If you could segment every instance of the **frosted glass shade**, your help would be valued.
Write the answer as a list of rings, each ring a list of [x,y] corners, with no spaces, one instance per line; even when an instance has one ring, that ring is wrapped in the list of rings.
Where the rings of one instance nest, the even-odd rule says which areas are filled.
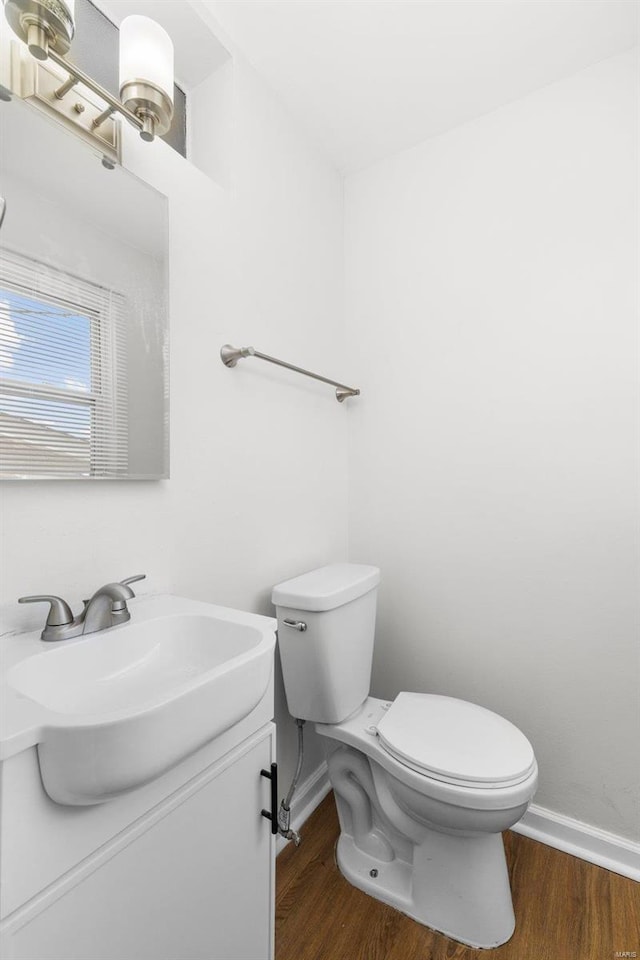
[[[138,81],[149,83],[160,89],[173,105],[174,69],[174,55],[173,44],[168,34],[161,26],[151,19],[140,15],[132,15],[125,18],[120,25],[120,55],[119,76],[120,90],[126,84]]]

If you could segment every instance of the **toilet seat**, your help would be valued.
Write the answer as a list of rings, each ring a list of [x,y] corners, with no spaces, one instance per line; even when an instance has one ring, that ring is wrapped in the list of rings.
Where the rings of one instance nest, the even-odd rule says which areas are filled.
[[[460,780],[451,782],[432,776],[427,772],[413,767],[396,757],[384,747],[378,732],[380,724],[391,708],[392,704],[369,696],[361,707],[342,723],[336,724],[315,723],[316,732],[332,741],[336,741],[352,747],[368,756],[370,760],[384,768],[389,774],[408,786],[435,799],[454,806],[479,810],[496,810],[514,808],[521,804],[530,802],[537,786],[538,774],[535,758],[530,774],[519,782],[482,783]]]
[[[461,787],[502,788],[521,783],[530,777],[536,766],[533,750],[528,740],[517,727],[501,716],[476,704],[454,698],[436,695],[402,692],[388,708],[376,726],[377,738],[382,748],[399,762],[426,777]]]

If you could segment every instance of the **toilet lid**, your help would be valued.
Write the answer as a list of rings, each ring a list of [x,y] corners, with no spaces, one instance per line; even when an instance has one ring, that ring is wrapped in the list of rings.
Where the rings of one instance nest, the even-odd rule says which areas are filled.
[[[518,728],[504,718],[476,704],[444,696],[402,692],[396,699],[377,725],[377,732],[381,745],[402,763],[433,778],[450,782],[489,786],[513,784],[524,780],[534,768],[535,758],[531,744]]]

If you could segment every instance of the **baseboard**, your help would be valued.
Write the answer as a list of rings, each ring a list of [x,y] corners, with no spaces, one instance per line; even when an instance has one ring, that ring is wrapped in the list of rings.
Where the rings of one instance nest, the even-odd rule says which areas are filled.
[[[327,765],[324,761],[297,789],[291,803],[291,828],[297,832],[300,832],[306,820],[331,790],[327,769]],[[279,835],[276,842],[276,855],[280,853],[290,841]]]
[[[569,817],[532,804],[522,819],[510,829],[520,834],[621,875],[640,882],[640,844],[623,838]],[[307,819],[329,792],[330,788],[326,763],[322,763],[300,786],[292,802],[291,827],[299,832]],[[289,842],[279,835],[275,852],[280,853]]]
[[[585,823],[532,804],[522,819],[510,829],[516,832],[584,860],[629,878],[640,881],[640,844],[601,830]]]

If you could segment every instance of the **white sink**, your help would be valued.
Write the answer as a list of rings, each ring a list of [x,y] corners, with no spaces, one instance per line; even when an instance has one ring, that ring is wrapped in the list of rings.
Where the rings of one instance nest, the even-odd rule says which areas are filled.
[[[11,638],[11,650],[3,650],[0,759],[37,743],[41,776],[48,795],[58,803],[80,805],[100,803],[154,779],[247,716],[261,700],[268,687],[273,667],[276,622],[272,619],[166,595],[130,601],[131,622],[72,641],[45,644],[29,634]]]

